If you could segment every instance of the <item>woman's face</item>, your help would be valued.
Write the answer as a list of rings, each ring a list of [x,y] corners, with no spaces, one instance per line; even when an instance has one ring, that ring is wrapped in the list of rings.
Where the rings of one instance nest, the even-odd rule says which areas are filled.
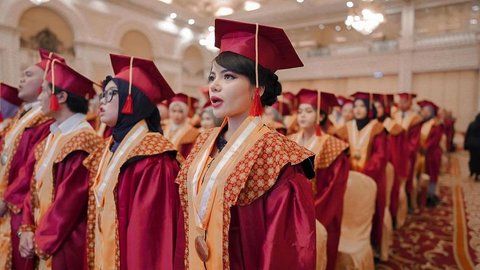
[[[342,118],[343,118],[345,122],[349,121],[353,119],[353,106],[350,102],[349,104],[344,105],[341,110]]]
[[[353,113],[355,119],[359,120],[367,118],[367,108],[362,100],[358,100],[354,101]]]
[[[317,121],[317,113],[313,106],[309,104],[300,104],[300,105],[297,112],[297,121],[301,129],[310,128],[315,126]]]
[[[183,124],[186,120],[187,119],[187,115],[186,104],[184,107],[183,105],[176,102],[173,102],[169,107],[169,119],[171,119],[172,120],[174,124],[179,125]]]
[[[200,123],[202,128],[205,129],[214,128],[215,126],[214,120],[210,112],[204,111],[201,115],[201,121]]]
[[[32,102],[36,100],[38,96],[40,87],[42,86],[43,78],[44,74],[44,70],[36,65],[31,65],[23,71],[19,84],[18,90],[18,97],[26,102]]]
[[[384,108],[382,103],[378,102],[374,102],[374,105],[376,109],[377,114],[377,118],[383,117],[385,112],[384,113]]]
[[[275,122],[275,114],[272,107],[268,106],[269,107],[265,107],[263,115],[262,114],[262,119],[264,123],[271,123]]]
[[[433,115],[433,108],[429,106],[424,106],[423,108],[422,106],[420,113],[423,119],[428,119],[432,117]]]
[[[104,91],[100,96],[100,110],[99,114],[101,122],[105,123],[108,127],[114,127],[117,123],[118,119],[119,107],[119,101],[118,88],[116,84],[111,80],[106,86]]]
[[[253,98],[255,88],[246,76],[236,73],[226,69],[214,62],[208,79],[209,85],[209,93],[214,115],[218,118],[244,116],[246,117],[249,113]]]

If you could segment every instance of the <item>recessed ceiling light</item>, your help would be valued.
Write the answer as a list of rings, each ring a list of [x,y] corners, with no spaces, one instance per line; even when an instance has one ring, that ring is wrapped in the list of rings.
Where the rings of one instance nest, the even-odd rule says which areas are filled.
[[[188,22],[189,25],[193,25],[195,22],[195,20],[193,19],[189,19]]]
[[[172,19],[175,19],[177,16],[177,14],[173,12],[174,13],[172,13],[168,16]]]
[[[159,1],[167,4],[171,4],[172,2],[172,0],[157,0]]]
[[[473,25],[477,25],[478,24],[478,20],[474,18],[470,19],[470,24]]]
[[[209,32],[213,32],[215,29],[215,27],[213,26],[209,26],[208,29]]]
[[[473,5],[472,7],[472,11],[476,12],[480,10],[480,6],[478,5]]]
[[[342,30],[340,29],[342,29],[340,25],[336,25],[335,28],[335,30],[338,32]]]
[[[320,28],[321,30],[325,29],[325,25],[323,24],[319,24],[318,28],[319,26],[319,30]]]
[[[224,16],[231,15],[233,13],[233,9],[229,7],[221,7],[216,11],[215,15],[218,16]]]
[[[347,3],[346,1],[346,5],[348,8],[352,8],[354,5],[354,3],[352,1],[348,1]]]
[[[303,0],[295,0],[299,3],[303,3],[305,1]]]
[[[259,9],[261,6],[261,4],[257,2],[253,1],[246,1],[244,4],[244,10],[249,11],[251,11]]]

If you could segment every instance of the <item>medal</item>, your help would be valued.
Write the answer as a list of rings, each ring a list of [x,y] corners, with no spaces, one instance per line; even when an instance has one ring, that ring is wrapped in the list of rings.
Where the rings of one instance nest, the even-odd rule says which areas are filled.
[[[5,166],[8,160],[8,159],[7,155],[3,154],[2,153],[0,160],[1,164],[4,166]]]
[[[361,154],[359,150],[357,150],[353,155],[354,158],[358,160],[362,159],[361,158]]]
[[[207,244],[203,236],[197,236],[195,239],[195,247],[197,254],[201,260],[201,261],[206,262],[208,258],[209,255],[208,248]]]

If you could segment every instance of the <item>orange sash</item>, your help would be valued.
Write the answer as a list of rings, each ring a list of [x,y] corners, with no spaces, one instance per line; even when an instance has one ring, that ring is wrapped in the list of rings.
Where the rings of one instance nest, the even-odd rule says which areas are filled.
[[[355,121],[349,121],[346,125],[348,132],[348,137],[350,148],[351,154],[351,158],[350,158],[352,169],[356,171],[362,171],[368,158],[370,154],[370,146],[372,142],[372,132],[374,128],[379,122],[376,120],[371,120],[362,130],[358,131]]]

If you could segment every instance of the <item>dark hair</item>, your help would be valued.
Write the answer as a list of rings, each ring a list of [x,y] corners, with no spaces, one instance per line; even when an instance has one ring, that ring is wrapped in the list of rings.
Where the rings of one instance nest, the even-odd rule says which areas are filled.
[[[221,52],[214,60],[217,64],[231,71],[245,76],[249,79],[251,84],[254,85],[256,84],[255,72],[255,62],[241,55],[231,52]],[[277,96],[281,95],[282,91],[282,87],[280,82],[278,80],[278,76],[271,71],[265,68],[258,64],[258,74],[259,86],[264,87],[265,91],[261,97],[262,106],[270,106],[277,101]]]
[[[320,110],[320,117],[324,117],[323,118],[319,123],[320,126],[324,127],[326,124],[328,120],[328,116],[326,112],[322,110]]]
[[[54,92],[55,94],[59,94],[61,92],[65,92],[67,93],[67,97],[66,104],[69,110],[73,112],[74,113],[79,113],[86,114],[88,111],[88,100],[80,96],[74,94],[66,90],[62,89],[58,87],[55,87]],[[51,89],[53,86],[51,83],[49,85]]]

